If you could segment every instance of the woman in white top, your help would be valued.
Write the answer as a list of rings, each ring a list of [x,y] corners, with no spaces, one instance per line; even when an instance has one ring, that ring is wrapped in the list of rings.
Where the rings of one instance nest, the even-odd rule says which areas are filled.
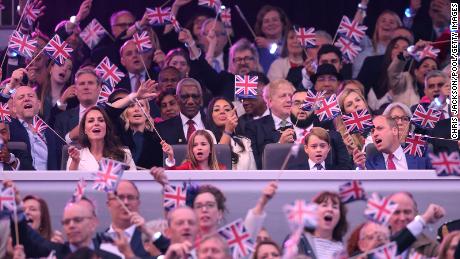
[[[291,29],[287,34],[286,44],[284,44],[282,49],[280,58],[276,59],[271,65],[267,75],[271,82],[277,79],[286,79],[290,69],[297,67],[302,66],[304,60],[304,56],[302,48],[296,36],[295,30]]]
[[[103,158],[108,158],[122,162],[128,165],[130,170],[136,170],[136,167],[129,149],[122,147],[113,130],[113,127],[110,120],[104,110],[97,106],[93,106],[86,111],[82,118],[79,128],[79,143],[83,149],[79,150],[72,146],[69,149],[69,158],[67,162],[67,170],[82,170],[95,171],[99,169],[99,161]]]
[[[232,102],[223,97],[215,97],[209,103],[207,116],[206,118],[210,129],[216,138],[217,142],[220,144],[225,144],[230,145],[232,158],[232,170],[256,170],[256,165],[251,146],[251,142],[248,138],[238,135],[239,131],[238,124],[238,118]]]

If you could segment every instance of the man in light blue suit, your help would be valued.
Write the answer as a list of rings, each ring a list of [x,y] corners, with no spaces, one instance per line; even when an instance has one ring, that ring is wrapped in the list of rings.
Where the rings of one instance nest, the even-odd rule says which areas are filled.
[[[404,153],[403,149],[400,144],[398,127],[395,121],[388,117],[382,116],[378,116],[373,119],[374,127],[371,134],[375,147],[377,151],[366,154],[357,150],[353,154],[354,161],[361,169],[374,170],[408,170],[417,169],[421,170],[428,169],[432,169],[431,163],[427,157],[419,157]]]

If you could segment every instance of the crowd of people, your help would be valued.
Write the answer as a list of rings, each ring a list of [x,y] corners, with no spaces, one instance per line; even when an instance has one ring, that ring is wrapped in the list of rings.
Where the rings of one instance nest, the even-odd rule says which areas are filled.
[[[428,17],[417,16],[423,1],[410,0],[409,12],[403,16],[387,9],[378,15],[372,37],[365,35],[359,43],[360,51],[352,61],[336,42],[338,37],[318,28],[314,33],[314,45],[306,48],[299,42],[297,29],[280,7],[263,5],[257,14],[253,38],[234,39],[231,26],[211,8],[203,8],[181,25],[167,24],[159,29],[152,26],[152,17],[148,9],[138,21],[128,10],[116,11],[110,18],[110,34],[94,46],[82,40],[80,24],[89,23],[92,0],[84,0],[75,17],[57,24],[55,32],[73,50],[70,56],[59,61],[42,50],[53,37],[39,31],[35,19],[22,19],[17,29],[38,43],[35,53],[27,58],[7,48],[4,52],[0,98],[0,171],[35,170],[97,171],[103,157],[124,163],[129,170],[150,170],[155,179],[163,185],[168,184],[163,170],[246,170],[276,169],[322,171],[333,170],[414,170],[433,169],[431,155],[459,152],[460,141],[450,139],[451,116],[450,107],[451,92],[450,43],[443,40],[450,37],[450,0],[428,0]],[[7,253],[12,259],[46,257],[54,250],[57,258],[149,258],[164,254],[166,258],[187,258],[191,253],[199,258],[231,258],[227,245],[216,233],[226,209],[224,192],[213,186],[199,186],[188,207],[177,208],[167,213],[166,218],[148,224],[138,212],[140,194],[134,182],[123,180],[115,192],[107,195],[107,205],[112,221],[107,232],[113,241],[106,244],[107,235],[95,232],[99,223],[93,202],[87,197],[64,207],[62,225],[65,233],[52,232],[47,202],[33,194],[20,199],[18,187],[8,180],[3,187],[15,186],[19,208],[19,231],[12,229],[1,236]],[[343,240],[348,230],[346,208],[337,193],[324,191],[312,199],[318,206],[318,227],[303,233],[298,245],[298,254],[313,258],[329,258],[345,249],[349,256],[358,256],[392,240],[397,243],[398,253],[408,257],[414,250],[428,257],[452,258],[460,237],[459,232],[451,232],[440,244],[423,235],[422,230],[429,224],[436,222],[446,214],[442,207],[432,203],[420,217],[414,197],[409,193],[394,193],[389,198],[399,205],[388,227],[368,221],[353,230],[349,240]],[[254,258],[280,258],[283,249],[268,237],[262,237],[265,205],[275,194],[278,183],[270,183],[253,209],[248,212],[244,224],[256,243]],[[330,118],[319,113],[335,97],[339,114],[368,114],[371,127],[363,131],[350,131],[348,123],[341,115]],[[102,93],[109,85],[97,69],[105,57],[124,74],[101,102]],[[257,77],[257,87],[253,95],[235,96],[235,76]],[[46,10],[40,0],[21,1],[20,11],[31,7],[39,18]],[[427,125],[414,124],[422,109],[438,113],[438,118]],[[362,0],[352,20],[365,25],[368,0]],[[188,0],[174,0],[171,7],[172,18],[186,5],[195,4]],[[428,139],[423,147],[407,148],[416,133]],[[143,52],[135,37],[145,32],[151,47]],[[413,53],[435,47],[441,52],[417,58]],[[168,241],[166,245],[158,244],[153,237],[156,232],[162,232]],[[296,159],[283,163],[287,154],[293,154],[293,146],[301,146]],[[305,107],[314,94],[311,109]]]

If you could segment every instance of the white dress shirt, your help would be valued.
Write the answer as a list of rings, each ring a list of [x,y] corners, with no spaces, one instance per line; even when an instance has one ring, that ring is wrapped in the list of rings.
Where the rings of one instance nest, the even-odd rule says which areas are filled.
[[[401,146],[399,146],[393,153],[394,157],[393,158],[394,165],[395,163],[396,170],[408,170],[408,167],[406,157],[404,152]],[[388,158],[389,154],[383,153],[382,153],[384,157],[385,163],[386,168],[388,164]]]
[[[310,171],[319,171],[321,170],[319,170],[314,166],[318,163],[313,162],[312,160],[308,159],[308,160]],[[326,170],[325,166],[325,162],[323,161],[320,163],[318,164],[321,164],[322,167],[321,172],[322,170]]]
[[[272,113],[273,114],[271,114],[275,124],[273,125],[275,125],[275,129],[277,130],[281,127],[283,126],[281,125],[283,120]],[[288,117],[283,121],[286,121],[286,125],[284,126],[290,126],[294,124],[291,121],[290,117]]]
[[[194,122],[195,130],[201,130],[205,129],[204,123],[203,122],[201,118],[201,114],[199,111],[196,116],[192,118],[192,119]],[[189,125],[187,123],[190,119],[181,113],[180,112],[180,117],[182,121],[184,136],[187,137],[188,129]]]
[[[82,148],[80,151],[80,162],[78,166],[77,170],[82,171],[95,171],[99,170],[99,163],[90,151],[89,148]],[[124,162],[125,163],[129,166],[129,170],[136,170],[136,166],[133,160],[131,153],[129,149],[123,148],[122,150],[125,152],[126,158]],[[67,163],[66,170],[70,170],[69,169],[72,159],[73,158],[69,157]]]

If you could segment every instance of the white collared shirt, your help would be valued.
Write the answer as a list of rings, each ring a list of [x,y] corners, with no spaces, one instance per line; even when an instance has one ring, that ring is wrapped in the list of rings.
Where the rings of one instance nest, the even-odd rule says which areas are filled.
[[[193,118],[192,119],[194,122],[195,130],[200,130],[205,129],[204,123],[202,121],[200,112],[198,112],[196,116]],[[186,123],[191,119],[187,117],[180,112],[180,117],[182,122],[183,128],[184,136],[187,137],[188,127],[190,126]]]
[[[40,136],[36,133],[31,130],[28,123],[21,119],[18,119],[22,125],[27,131],[30,145],[30,150],[33,162],[33,167],[37,170],[47,170],[48,152],[48,148],[46,142],[46,138],[44,134]]]
[[[269,107],[267,107],[264,113],[260,116],[255,116],[254,115],[253,120],[255,120],[259,119],[268,115],[270,115],[270,110],[267,108]]]
[[[281,126],[281,124],[283,120],[272,113],[273,114],[271,114],[275,124],[273,125],[275,125],[275,129],[278,130]],[[286,125],[287,126],[293,125],[291,121],[290,117],[288,117],[284,120],[287,122]]]
[[[396,170],[408,170],[408,166],[405,154],[401,146],[399,146],[393,153],[394,157],[393,158],[394,165],[395,163]],[[385,153],[382,153],[384,157],[385,163],[386,168],[388,164],[388,158],[389,154]]]
[[[136,92],[136,88],[135,90],[137,78],[137,74],[134,74],[129,72],[128,75],[129,73],[130,84],[131,88],[131,92]],[[146,74],[145,70],[140,73],[139,74],[141,78],[140,77],[140,81],[141,83],[145,82],[146,78]]]
[[[314,162],[310,159],[308,159],[309,167],[311,171],[320,171],[320,170],[318,170],[315,166],[317,163]],[[325,170],[326,170],[325,166],[325,162],[323,161],[319,164],[321,164],[322,168],[321,170]]]

